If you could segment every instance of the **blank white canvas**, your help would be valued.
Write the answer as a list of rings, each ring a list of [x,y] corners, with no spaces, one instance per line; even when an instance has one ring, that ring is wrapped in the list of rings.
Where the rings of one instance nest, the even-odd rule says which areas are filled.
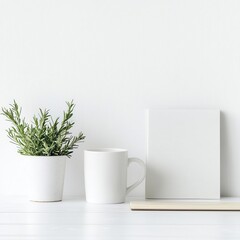
[[[173,110],[151,109],[147,111],[147,166],[146,189],[146,198],[168,198],[215,199],[220,198],[220,110]]]

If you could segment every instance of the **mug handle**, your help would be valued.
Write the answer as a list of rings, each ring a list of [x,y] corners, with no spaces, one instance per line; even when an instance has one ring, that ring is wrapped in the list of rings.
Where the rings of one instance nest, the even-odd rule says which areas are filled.
[[[127,194],[140,184],[145,178],[145,165],[143,161],[137,158],[128,158],[128,166],[132,163],[136,163],[142,168],[144,172],[142,177],[140,178],[134,183],[128,187],[127,186],[126,193]]]

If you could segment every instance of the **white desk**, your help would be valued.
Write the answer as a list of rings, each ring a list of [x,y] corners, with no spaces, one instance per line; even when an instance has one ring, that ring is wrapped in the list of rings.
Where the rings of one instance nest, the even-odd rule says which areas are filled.
[[[164,239],[168,240],[181,239],[183,240],[192,239],[240,239],[240,212],[193,212],[167,211],[163,212],[139,211],[131,211],[128,203],[113,205],[102,205],[88,204],[83,200],[76,197],[65,198],[63,202],[53,203],[36,203],[27,201],[25,197],[0,197],[0,240],[27,240],[31,239],[38,240],[56,240],[54,239],[69,240],[75,239],[84,240],[88,239],[107,240],[120,240]]]

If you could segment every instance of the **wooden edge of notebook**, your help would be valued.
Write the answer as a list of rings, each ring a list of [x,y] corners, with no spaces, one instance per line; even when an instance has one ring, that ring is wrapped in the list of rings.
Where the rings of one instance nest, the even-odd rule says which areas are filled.
[[[169,211],[219,211],[240,211],[240,202],[233,202],[229,201],[229,202],[224,201],[212,202],[192,202],[194,201],[188,202],[170,202],[164,201],[164,202],[160,200],[161,201],[132,201],[130,202],[130,206],[131,210],[148,210]]]

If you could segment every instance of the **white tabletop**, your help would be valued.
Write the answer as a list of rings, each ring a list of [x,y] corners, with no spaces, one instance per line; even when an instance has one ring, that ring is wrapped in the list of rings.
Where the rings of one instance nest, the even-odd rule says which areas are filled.
[[[32,239],[37,240],[42,239],[47,240],[64,239],[69,240],[76,239],[87,240],[85,239],[112,240],[129,239],[133,240],[137,239],[139,240],[144,239],[148,240],[155,239],[212,239],[240,239],[240,212],[224,212],[172,211],[131,211],[129,207],[129,201],[123,204],[104,205],[92,204],[87,203],[82,199],[78,197],[66,197],[63,202],[51,203],[42,203],[30,202],[24,197],[0,197],[0,240],[27,240]]]

